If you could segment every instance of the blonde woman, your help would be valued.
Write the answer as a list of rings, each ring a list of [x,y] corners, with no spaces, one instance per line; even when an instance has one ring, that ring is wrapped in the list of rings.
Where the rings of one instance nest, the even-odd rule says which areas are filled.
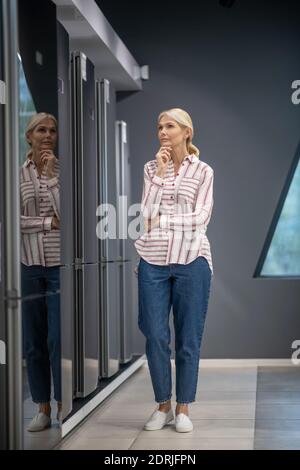
[[[26,160],[20,170],[21,216],[21,252],[22,296],[28,298],[23,301],[22,310],[24,341],[24,349],[26,361],[29,385],[33,401],[38,404],[38,413],[33,418],[28,427],[28,432],[41,431],[51,426],[51,409],[50,404],[51,382],[51,371],[53,376],[54,396],[57,402],[57,419],[60,419],[61,405],[60,309],[59,294],[60,236],[59,170],[58,160],[54,154],[57,138],[57,122],[54,116],[44,113],[38,113],[31,118],[26,130],[26,139],[30,147]]]
[[[193,425],[188,413],[188,405],[195,400],[197,385],[201,342],[208,305],[213,268],[209,242],[206,235],[206,229],[211,217],[213,202],[213,183],[214,171],[209,165],[199,159],[199,150],[192,144],[193,132],[193,123],[188,113],[180,108],[173,108],[160,113],[157,126],[160,148],[155,158],[144,165],[144,182],[141,209],[145,223],[145,233],[134,243],[140,258],[137,271],[139,296],[139,327],[146,339],[146,353],[154,392],[155,400],[159,405],[145,426],[145,430],[159,430],[174,419],[171,403],[172,389],[169,314],[173,306],[175,337],[176,395],[175,428],[177,432],[189,432],[193,430]]]

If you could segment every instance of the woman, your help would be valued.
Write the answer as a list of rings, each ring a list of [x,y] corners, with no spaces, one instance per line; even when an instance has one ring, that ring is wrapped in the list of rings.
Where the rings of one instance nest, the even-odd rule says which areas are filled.
[[[51,425],[51,409],[50,405],[51,383],[51,377],[50,370],[52,370],[54,389],[54,397],[57,402],[57,419],[60,420],[61,406],[60,308],[59,293],[60,237],[59,169],[58,159],[54,155],[57,138],[57,122],[54,116],[44,113],[38,113],[31,118],[26,130],[26,139],[31,148],[23,165],[20,170],[21,216],[21,224],[22,298],[29,298],[23,301],[22,314],[23,318],[24,348],[30,389],[33,401],[38,404],[38,412],[27,427],[29,431],[40,431],[47,428]]]
[[[158,118],[158,136],[161,146],[154,160],[147,162],[144,167],[144,183],[141,208],[145,223],[146,232],[134,243],[140,258],[138,269],[139,307],[139,327],[146,338],[146,352],[155,398],[159,405],[145,426],[146,431],[161,429],[174,418],[171,404],[172,382],[171,378],[169,314],[172,305],[173,309],[175,334],[176,394],[177,401],[175,422],[176,432],[192,432],[193,425],[189,417],[188,404],[195,401],[198,376],[199,356],[201,341],[207,310],[213,269],[209,243],[205,233],[211,216],[213,204],[213,182],[214,170],[206,163],[199,160],[199,150],[192,144],[193,126],[190,115],[179,107],[161,112]]]

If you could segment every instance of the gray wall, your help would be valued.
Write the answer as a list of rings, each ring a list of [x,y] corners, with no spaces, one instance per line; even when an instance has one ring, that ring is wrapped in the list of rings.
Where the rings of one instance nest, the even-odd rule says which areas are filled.
[[[201,149],[201,158],[213,167],[215,173],[213,213],[207,232],[211,244],[214,272],[208,314],[201,352],[202,358],[290,358],[292,340],[300,338],[300,318],[299,279],[260,279],[253,276],[275,210],[299,142],[300,107],[291,103],[291,82],[300,78],[300,45],[299,8],[296,1],[239,1],[230,9],[221,7],[216,0],[201,0],[197,10],[185,1],[179,10],[179,4],[155,2],[141,8],[137,2],[128,2],[122,7],[118,2],[98,1],[100,8],[141,65],[150,65],[150,80],[145,82],[141,93],[119,95],[118,119],[124,119],[129,127],[133,168],[133,201],[140,202],[144,162],[154,158],[159,146],[156,133],[156,119],[161,110],[171,107],[182,107],[192,115],[195,129],[194,143]],[[136,326],[135,335],[135,351],[144,352],[144,338]]]

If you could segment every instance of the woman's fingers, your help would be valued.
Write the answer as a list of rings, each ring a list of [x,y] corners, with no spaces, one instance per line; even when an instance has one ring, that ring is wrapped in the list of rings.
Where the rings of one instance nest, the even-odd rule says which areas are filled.
[[[161,153],[162,158],[164,161],[165,162],[169,159],[170,153],[168,150],[162,150]]]

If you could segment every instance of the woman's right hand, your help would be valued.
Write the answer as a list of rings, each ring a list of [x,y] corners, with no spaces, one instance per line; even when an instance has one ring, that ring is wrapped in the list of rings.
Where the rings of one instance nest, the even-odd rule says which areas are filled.
[[[55,214],[52,218],[51,227],[51,229],[59,229],[60,227],[60,221]]]
[[[167,169],[169,160],[170,160],[172,147],[170,146],[162,146],[156,155],[157,166],[157,170],[156,175],[162,177],[163,177]]]

